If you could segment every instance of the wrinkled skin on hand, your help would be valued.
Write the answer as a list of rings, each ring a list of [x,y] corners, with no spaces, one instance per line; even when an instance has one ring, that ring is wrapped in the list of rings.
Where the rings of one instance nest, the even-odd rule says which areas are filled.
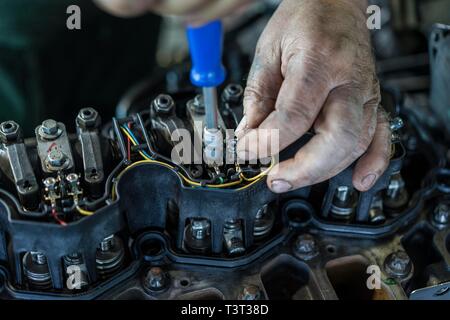
[[[389,125],[386,114],[379,108],[380,98],[379,85],[376,77],[365,13],[367,0],[284,0],[265,29],[259,41],[247,84],[244,101],[245,116],[237,131],[239,156],[244,160],[276,154],[312,129],[315,134],[308,144],[299,150],[293,158],[276,165],[269,175],[267,182],[272,191],[280,193],[324,181],[336,175],[358,159],[353,177],[353,185],[362,192],[371,188],[387,167],[391,150]],[[181,15],[190,23],[201,23],[224,16],[252,0],[94,0],[102,8],[118,16],[135,16],[150,11],[162,14]],[[272,129],[278,130],[279,144],[277,148],[267,149],[267,141],[271,141]]]
[[[130,17],[140,15],[150,11],[164,15],[173,15],[182,16],[188,23],[201,24],[208,21],[222,17],[247,4],[254,0],[94,0],[99,6],[114,15],[124,17]]]
[[[387,167],[391,151],[390,130],[386,114],[379,108],[380,94],[365,15],[367,4],[365,0],[284,0],[268,24],[259,40],[253,64],[248,79],[244,100],[245,116],[237,130],[239,158],[246,159],[266,157],[279,152],[266,147],[273,131],[265,129],[279,129],[279,149],[285,149],[312,128],[315,134],[312,139],[290,159],[276,165],[269,175],[267,182],[272,191],[280,193],[324,181],[336,175],[358,159],[353,176],[353,185],[362,192],[371,188]]]

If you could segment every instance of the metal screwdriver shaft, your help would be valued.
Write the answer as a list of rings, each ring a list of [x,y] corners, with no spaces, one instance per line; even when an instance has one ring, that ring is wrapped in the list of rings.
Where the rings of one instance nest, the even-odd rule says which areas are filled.
[[[195,86],[202,88],[205,108],[204,148],[204,154],[206,162],[210,165],[220,165],[223,161],[223,136],[218,124],[218,109],[217,86],[223,83],[225,76],[225,70],[222,64],[222,34],[223,36],[222,23],[219,21],[214,21],[202,26],[188,27],[187,33],[192,62],[192,67],[190,75],[191,81]]]
[[[203,91],[205,110],[205,121],[206,129],[218,129],[218,104],[217,91],[215,87],[203,87]]]

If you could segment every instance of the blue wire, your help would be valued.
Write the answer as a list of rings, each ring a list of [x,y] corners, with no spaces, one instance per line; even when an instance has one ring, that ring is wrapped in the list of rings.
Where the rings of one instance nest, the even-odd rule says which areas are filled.
[[[128,127],[124,125],[122,125],[122,128],[127,131],[127,132],[131,137],[136,144],[139,145],[140,145],[140,144],[136,137]],[[153,159],[146,151],[142,150],[140,151],[147,157],[151,159]]]
[[[133,140],[137,145],[141,145],[140,144],[136,137],[127,126],[123,125],[121,126],[124,130],[128,131],[127,132]],[[216,190],[213,188],[203,187],[191,186],[191,188],[200,188],[210,190]],[[143,150],[140,151],[146,156],[151,159],[153,159],[153,158],[149,156],[147,152]]]

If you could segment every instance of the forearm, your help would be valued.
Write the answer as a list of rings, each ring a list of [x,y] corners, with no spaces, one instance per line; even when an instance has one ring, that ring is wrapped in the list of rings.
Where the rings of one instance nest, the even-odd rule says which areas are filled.
[[[243,6],[244,6],[256,0],[167,0],[93,0],[100,8],[114,15],[124,17],[129,17],[144,14],[150,11],[163,15],[170,15],[181,16],[190,21],[206,21],[222,17],[229,14]]]

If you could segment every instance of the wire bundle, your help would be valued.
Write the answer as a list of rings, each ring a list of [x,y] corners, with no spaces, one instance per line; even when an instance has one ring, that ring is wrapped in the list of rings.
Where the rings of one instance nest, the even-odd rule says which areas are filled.
[[[194,187],[201,187],[206,188],[217,189],[230,188],[240,186],[237,190],[242,190],[247,188],[263,179],[266,174],[272,169],[273,165],[273,161],[268,169],[254,177],[248,178],[241,172],[239,175],[239,180],[234,181],[226,183],[216,184],[203,184],[199,182],[194,181],[187,177],[177,169],[174,165],[164,162],[153,159],[146,151],[142,150],[138,150],[139,153],[145,160],[138,161],[128,166],[120,175],[127,170],[131,169],[133,167],[143,164],[158,164],[168,168],[176,173],[188,185]],[[126,126],[122,124],[121,129],[122,131],[131,143],[136,147],[141,146],[138,140],[131,130]],[[251,182],[247,185],[246,182]]]

